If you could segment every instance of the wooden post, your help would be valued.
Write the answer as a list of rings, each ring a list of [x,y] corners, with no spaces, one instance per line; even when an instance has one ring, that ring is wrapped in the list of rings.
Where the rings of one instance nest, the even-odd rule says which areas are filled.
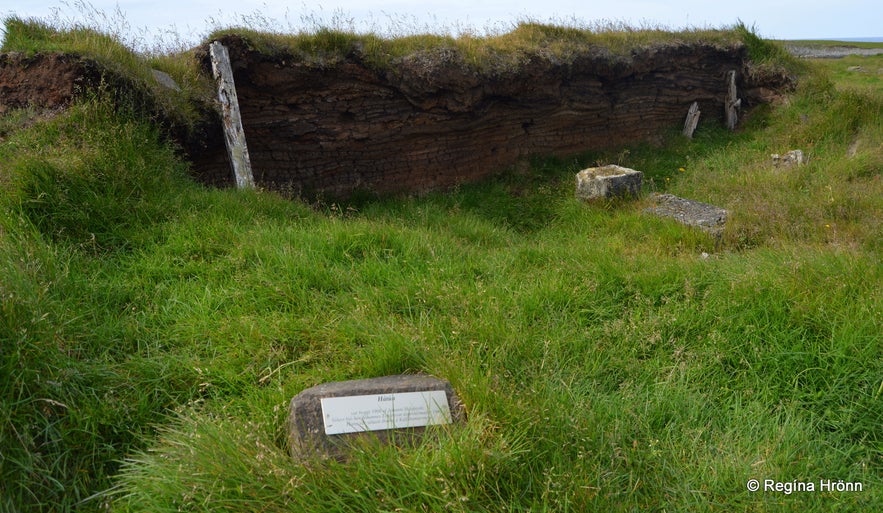
[[[221,104],[226,146],[230,157],[238,188],[254,188],[254,180],[244,134],[228,51],[220,42],[215,41],[209,45],[214,77],[218,82],[219,100]]]
[[[693,102],[688,111],[683,130],[683,134],[689,138],[692,138],[693,133],[697,127],[700,115],[699,107],[698,102]]]
[[[736,72],[733,70],[727,72],[728,92],[725,101],[725,114],[727,127],[731,130],[734,130],[738,120],[738,110],[741,105],[741,100],[738,99],[735,78]]]

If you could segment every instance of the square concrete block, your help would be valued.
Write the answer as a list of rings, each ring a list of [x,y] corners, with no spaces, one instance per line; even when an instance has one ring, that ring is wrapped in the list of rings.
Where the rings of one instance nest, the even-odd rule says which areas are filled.
[[[635,170],[615,165],[605,166],[585,169],[576,174],[576,197],[585,200],[592,200],[600,198],[613,198],[636,197],[640,194],[643,174]]]

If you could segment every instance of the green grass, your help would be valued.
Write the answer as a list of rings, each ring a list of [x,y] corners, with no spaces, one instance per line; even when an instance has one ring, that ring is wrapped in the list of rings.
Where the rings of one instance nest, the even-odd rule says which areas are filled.
[[[789,103],[755,112],[736,134],[702,123],[692,141],[673,135],[664,147],[635,146],[561,160],[540,160],[487,182],[422,196],[309,205],[264,191],[209,190],[195,184],[156,129],[95,99],[49,119],[28,112],[12,113],[0,121],[0,463],[0,511],[636,511],[861,511],[883,502],[883,266],[882,93],[847,73],[830,80],[818,69],[805,76]],[[469,410],[466,425],[440,428],[423,442],[399,449],[364,445],[347,464],[293,461],[287,454],[285,424],[289,399],[318,382],[422,371],[450,379]],[[648,187],[730,208],[731,219],[721,239],[642,213],[649,201],[584,204],[573,198],[573,174],[584,166],[615,162],[645,171]],[[863,492],[751,493],[745,487],[751,478],[811,482],[827,479],[863,483]],[[802,148],[811,161],[798,169],[775,168],[768,155]]]
[[[872,56],[850,56],[838,59],[817,60],[816,65],[825,70],[833,77],[836,82],[843,84],[845,88],[856,89],[872,94],[883,87],[883,54]],[[883,44],[878,44],[879,48]]]

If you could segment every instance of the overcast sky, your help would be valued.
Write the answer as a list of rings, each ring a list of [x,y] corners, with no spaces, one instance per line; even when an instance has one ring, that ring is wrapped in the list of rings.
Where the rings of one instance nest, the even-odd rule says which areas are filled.
[[[159,40],[200,42],[212,29],[246,24],[255,28],[289,32],[308,30],[320,25],[383,33],[424,32],[428,31],[458,33],[468,28],[479,32],[507,30],[521,20],[589,25],[606,20],[637,26],[662,26],[670,29],[728,27],[740,20],[767,39],[805,39],[883,37],[883,0],[744,0],[733,2],[710,0],[529,0],[330,0],[306,2],[235,0],[146,0],[142,1],[22,0],[3,0],[0,15],[39,18],[91,24],[96,21],[116,32],[129,34],[127,43],[149,46]]]

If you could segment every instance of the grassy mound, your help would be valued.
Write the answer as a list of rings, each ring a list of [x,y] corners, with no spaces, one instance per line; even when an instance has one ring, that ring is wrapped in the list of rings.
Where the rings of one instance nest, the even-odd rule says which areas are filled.
[[[28,511],[608,511],[705,509],[826,511],[871,509],[883,500],[883,340],[883,226],[883,94],[878,85],[850,86],[851,75],[812,69],[787,104],[754,115],[736,135],[702,124],[693,141],[673,136],[664,148],[636,146],[565,160],[541,160],[488,182],[438,194],[338,204],[302,204],[271,193],[205,189],[189,181],[185,167],[152,126],[100,101],[86,101],[51,119],[10,112],[0,124],[0,509]],[[317,382],[423,371],[450,379],[468,407],[469,421],[407,449],[363,446],[348,464],[300,464],[286,455],[284,422],[290,397]],[[721,239],[641,213],[649,201],[584,205],[573,197],[573,174],[585,166],[614,162],[645,171],[650,188],[728,207],[732,217]],[[814,483],[814,494],[746,490],[749,479]],[[775,168],[768,155],[799,148],[810,158],[802,168]],[[820,491],[822,480],[862,483],[862,492]]]

